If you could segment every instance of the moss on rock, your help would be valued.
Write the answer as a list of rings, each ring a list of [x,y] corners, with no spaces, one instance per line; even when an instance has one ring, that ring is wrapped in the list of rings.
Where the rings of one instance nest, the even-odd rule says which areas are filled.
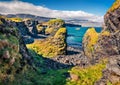
[[[22,52],[21,54],[20,51],[24,50],[25,53],[26,51],[27,50],[23,48],[26,48],[21,46],[25,43],[20,43],[21,41],[21,36],[20,36],[18,31],[15,27],[11,26],[9,26],[9,22],[5,21],[8,19],[5,20],[4,18],[2,18],[4,22],[3,25],[0,25],[0,85],[1,83],[7,85],[8,83],[9,82],[14,80],[16,74],[22,72],[22,71],[24,68],[25,64],[25,60],[23,58]],[[25,55],[27,55],[26,53]]]
[[[38,33],[40,33],[44,34],[45,32],[45,27],[41,26],[41,24],[39,24],[36,26]]]
[[[94,28],[89,28],[85,34],[83,40],[83,47],[85,55],[89,57],[92,57],[92,54],[94,50],[94,45],[97,43],[98,39],[98,35],[99,35],[95,30]]]
[[[23,21],[22,18],[16,17],[12,17],[14,18],[7,18],[7,19],[12,21],[15,22],[22,22]]]
[[[66,84],[67,85],[94,85],[95,81],[99,80],[102,76],[102,71],[106,66],[107,60],[102,60],[101,62],[95,65],[84,68],[80,67],[74,67],[69,71],[70,75],[70,80],[69,78]]]
[[[45,31],[45,35],[46,34],[54,35],[61,26],[62,28],[65,22],[63,20],[59,19],[53,19],[49,21],[48,20],[48,24],[47,22],[48,26]]]
[[[32,44],[28,44],[27,47],[34,50],[35,51],[39,54],[45,57],[54,57],[58,55],[61,55],[66,54],[66,28],[59,28],[59,29],[55,35],[55,36],[47,38],[48,39],[42,40],[37,40]]]
[[[116,0],[113,4],[112,7],[107,11],[110,12],[111,12],[115,10],[120,7],[120,0]]]

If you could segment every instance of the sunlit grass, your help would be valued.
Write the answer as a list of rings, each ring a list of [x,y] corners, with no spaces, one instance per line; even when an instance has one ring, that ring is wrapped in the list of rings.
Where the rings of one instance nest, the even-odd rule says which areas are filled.
[[[102,77],[102,71],[106,66],[106,64],[107,60],[104,60],[99,63],[93,66],[92,66],[85,68],[78,67],[74,67],[69,71],[71,75],[72,74],[76,74],[74,75],[78,76],[79,79],[77,80],[71,80],[73,79],[69,80],[68,81],[66,85],[94,85],[94,83]]]

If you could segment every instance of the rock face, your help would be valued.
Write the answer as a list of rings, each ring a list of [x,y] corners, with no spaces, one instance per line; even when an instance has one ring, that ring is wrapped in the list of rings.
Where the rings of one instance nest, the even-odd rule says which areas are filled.
[[[16,26],[19,30],[22,36],[25,43],[30,43],[34,42],[34,39],[31,37],[36,37],[38,32],[36,26],[38,23],[38,22],[31,19],[25,19],[21,22],[15,22],[16,24]]]
[[[120,0],[116,0],[116,1],[106,14],[104,17],[105,24],[102,31],[98,36],[98,40],[97,40],[96,44],[93,45],[93,52],[91,52],[92,57],[96,58],[107,57],[109,58],[109,62],[106,69],[104,70],[103,74],[103,78],[95,84],[98,85],[107,85],[105,84],[110,83],[114,85],[115,83],[115,85],[120,84],[120,63],[119,65],[120,61]],[[88,41],[84,43],[85,46],[85,43],[89,43],[90,41],[89,39]],[[86,52],[85,55],[87,56]]]
[[[93,45],[94,52],[92,54],[95,56],[106,56],[119,55],[120,53],[120,22],[119,18],[120,12],[120,8],[117,9],[111,12],[110,11],[106,14],[104,18],[105,20],[105,26],[103,28],[102,32],[98,35],[98,39],[96,43],[96,44]],[[84,43],[83,44],[84,48],[87,46],[84,46],[87,42],[88,44],[90,40],[89,40]],[[86,38],[87,38],[86,36],[84,39],[83,42],[85,39]],[[90,37],[93,38],[95,37]]]
[[[103,50],[100,52],[104,55],[112,56],[113,55],[119,55],[120,53],[120,19],[119,21],[120,16],[119,18],[120,12],[120,8],[119,8],[115,9],[115,10],[110,12],[110,11],[106,14],[104,18],[105,22],[105,26],[104,27],[103,32],[106,31],[110,32],[109,33],[109,35],[107,36],[102,36],[104,35],[99,36],[98,44],[96,46],[96,50],[98,53],[98,49]],[[118,1],[120,0],[116,0]]]
[[[103,72],[103,76],[100,80],[95,83],[95,85],[107,85],[105,84],[119,85],[120,83],[120,55],[113,55],[115,56],[110,56],[110,58],[105,70]]]
[[[17,29],[13,26],[4,18],[0,18],[0,21],[2,21],[2,24],[0,26],[0,82],[3,81],[12,81],[14,77],[14,75],[20,72],[21,72],[25,65],[25,61],[27,60],[30,64],[31,62],[31,57],[30,57],[25,45]]]
[[[66,33],[66,28],[59,28],[55,35],[47,38],[43,40],[37,40],[32,44],[28,44],[27,47],[34,50],[39,54],[44,56],[45,57],[54,57],[58,55],[62,55],[66,54],[66,45],[67,47],[66,42],[66,35],[67,31]]]
[[[37,26],[38,22],[34,20],[30,19],[25,19],[24,22],[29,31],[28,31],[31,36],[36,36],[38,32],[37,31],[36,24]]]
[[[44,26],[40,24],[39,24],[35,27],[37,27],[37,30],[39,34],[45,34],[45,32],[46,26]]]
[[[114,85],[119,85],[120,83],[120,0],[116,0],[116,1],[113,5],[109,10],[105,16],[104,19],[105,19],[105,23],[104,30],[105,30],[109,31],[110,35],[107,37],[102,37],[103,41],[101,40],[102,42],[100,43],[104,46],[103,48],[107,48],[102,51],[106,52],[107,56],[110,57],[109,62],[106,68],[103,73],[103,77],[99,82],[98,80],[97,84],[101,85],[102,82],[104,84],[102,85],[106,84],[107,81],[111,82]],[[101,43],[103,43],[105,43],[106,41],[106,45],[104,44]]]
[[[97,43],[98,39],[98,35],[99,35],[95,30],[94,28],[89,28],[85,34],[84,38],[83,39],[83,43],[82,41],[83,45],[83,49],[86,56],[91,57],[93,56],[94,49],[94,45]]]
[[[48,24],[47,27],[45,31],[45,34],[52,35],[54,35],[60,27],[63,27],[65,23],[63,20],[59,19],[53,19],[49,21],[48,20]]]

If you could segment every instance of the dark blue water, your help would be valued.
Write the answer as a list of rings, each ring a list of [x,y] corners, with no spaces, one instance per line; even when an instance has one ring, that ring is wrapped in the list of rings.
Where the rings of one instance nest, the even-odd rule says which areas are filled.
[[[68,46],[71,46],[77,48],[81,48],[82,44],[82,40],[84,35],[89,28],[87,27],[67,27],[69,26],[66,27],[68,32],[67,42]],[[94,29],[98,32],[101,32],[102,27],[101,29],[101,27],[97,27]]]

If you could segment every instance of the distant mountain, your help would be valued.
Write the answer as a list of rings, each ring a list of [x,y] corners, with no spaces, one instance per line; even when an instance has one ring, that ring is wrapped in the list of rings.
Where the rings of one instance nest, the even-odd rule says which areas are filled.
[[[95,22],[87,20],[79,19],[67,19],[68,20],[65,20],[66,25],[67,23],[67,27],[68,25],[73,26],[75,25],[76,26],[91,27],[101,27],[102,25],[102,23],[100,22]],[[39,16],[28,14],[7,14],[6,16],[10,18],[14,17],[27,18],[31,18],[36,20],[40,22],[46,22],[50,20],[50,19],[54,19],[56,18],[52,18]],[[1,14],[0,13],[0,15],[1,15]]]
[[[29,14],[7,14],[9,15],[5,15],[9,18],[15,17],[26,18],[31,18],[37,20],[35,21],[44,22],[51,20],[49,19],[54,19],[56,18],[51,18],[38,16]]]
[[[95,22],[87,20],[75,19],[71,19],[69,20],[65,20],[66,23],[74,24],[81,25],[83,27],[102,27],[102,22]]]

